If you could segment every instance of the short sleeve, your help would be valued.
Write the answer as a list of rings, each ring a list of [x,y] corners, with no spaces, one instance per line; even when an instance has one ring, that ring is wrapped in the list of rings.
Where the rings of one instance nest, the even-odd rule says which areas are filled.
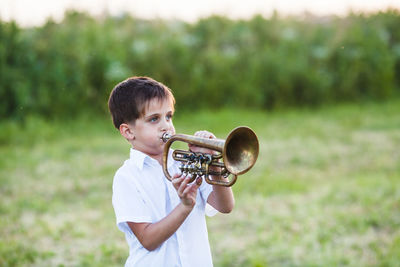
[[[205,212],[207,216],[211,217],[218,213],[218,211],[213,207],[207,203],[207,200],[210,194],[213,190],[212,185],[209,184],[204,181],[203,182],[199,189],[201,193],[202,197],[206,203]]]
[[[145,202],[141,196],[139,191],[136,187],[134,182],[132,181],[133,177],[126,176],[121,174],[117,172],[114,178],[113,187],[112,203],[113,205],[116,217],[116,222],[119,229],[123,232],[130,231],[128,227],[126,222],[151,222],[151,215],[150,215]]]

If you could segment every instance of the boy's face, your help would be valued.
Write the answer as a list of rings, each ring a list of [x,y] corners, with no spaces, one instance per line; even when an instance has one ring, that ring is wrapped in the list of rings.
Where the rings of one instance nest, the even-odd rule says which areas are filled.
[[[137,119],[134,124],[129,124],[133,133],[134,137],[132,144],[134,148],[152,157],[157,159],[163,155],[164,143],[161,138],[164,133],[167,132],[171,134],[175,134],[175,129],[173,125],[172,118],[174,111],[173,105],[169,99],[162,100],[156,99],[152,99],[145,108],[145,112],[144,115]]]

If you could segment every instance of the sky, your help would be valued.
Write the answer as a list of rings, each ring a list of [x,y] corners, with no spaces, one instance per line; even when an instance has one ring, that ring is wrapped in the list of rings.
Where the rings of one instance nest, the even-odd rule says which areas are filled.
[[[215,14],[224,15],[233,18],[249,18],[256,14],[261,14],[267,17],[272,14],[274,10],[278,11],[280,15],[300,14],[306,11],[319,15],[328,15],[332,14],[341,16],[347,14],[350,10],[359,11],[372,12],[378,10],[385,10],[390,7],[395,8],[400,10],[400,0],[0,0],[0,19],[4,21],[16,20],[21,26],[40,26],[50,17],[57,21],[62,20],[65,9],[73,9],[82,11],[86,11],[93,15],[99,15],[106,11],[114,16],[123,13],[124,11],[141,18],[154,18],[177,19],[193,22],[200,18]]]

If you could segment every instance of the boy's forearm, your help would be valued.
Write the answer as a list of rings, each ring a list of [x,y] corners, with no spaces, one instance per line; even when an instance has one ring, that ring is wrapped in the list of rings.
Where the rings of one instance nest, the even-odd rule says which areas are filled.
[[[231,187],[227,187],[215,185],[213,185],[213,190],[210,195],[207,201],[207,202],[215,208],[220,212],[223,213],[229,213],[233,210],[235,202],[234,199],[233,191],[232,191]],[[221,177],[215,176],[213,176],[212,179],[215,179],[228,180]]]
[[[134,232],[140,242],[147,250],[151,251],[157,248],[171,236],[175,233],[185,220],[192,210],[193,208],[184,205],[180,203],[166,217],[159,221],[155,223],[150,223],[145,226],[143,230],[138,233]],[[132,223],[127,223],[131,226]]]

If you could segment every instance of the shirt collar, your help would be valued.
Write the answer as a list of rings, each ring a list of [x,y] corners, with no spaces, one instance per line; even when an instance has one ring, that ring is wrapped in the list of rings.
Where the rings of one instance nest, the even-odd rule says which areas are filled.
[[[158,163],[155,159],[154,159],[142,152],[133,148],[131,148],[130,151],[130,158],[135,166],[139,168],[139,169],[143,169],[143,166],[146,164],[144,163],[151,164],[151,162]],[[168,168],[172,165],[174,160],[173,161],[172,154],[173,150],[170,149],[168,157]]]

